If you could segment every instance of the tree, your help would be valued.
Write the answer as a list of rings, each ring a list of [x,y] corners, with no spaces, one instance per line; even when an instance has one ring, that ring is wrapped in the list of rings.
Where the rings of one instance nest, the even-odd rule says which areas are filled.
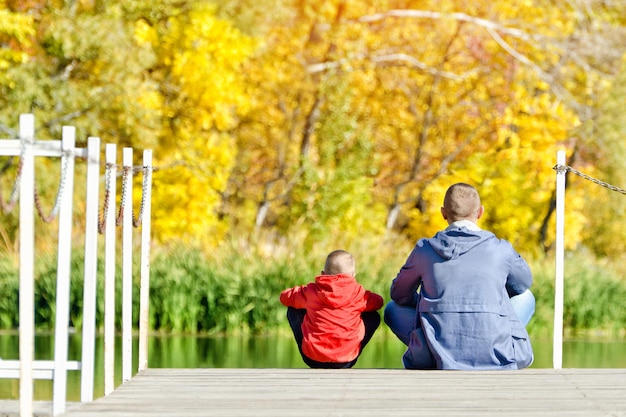
[[[288,211],[278,225],[284,230],[298,228],[302,231],[298,236],[304,235],[305,245],[310,245],[325,239],[330,230],[334,232],[332,238],[333,244],[346,247],[366,235],[381,235],[383,231],[384,206],[375,202],[371,193],[376,170],[375,156],[372,144],[369,139],[367,126],[358,124],[349,111],[353,93],[338,79],[339,85],[327,84],[321,86],[322,93],[332,105],[323,109],[317,125],[316,134],[319,139],[312,144],[312,149],[304,155],[302,180],[297,182],[290,194],[290,202]]]
[[[100,136],[104,142],[142,149],[153,149],[158,170],[155,174],[153,198],[155,241],[177,238],[198,242],[216,242],[223,234],[216,212],[220,192],[224,187],[236,152],[228,132],[237,124],[237,118],[246,111],[245,93],[238,72],[241,63],[254,48],[254,42],[227,22],[216,17],[214,7],[204,3],[163,0],[158,2],[62,2],[57,9],[48,4],[39,9],[35,22],[36,32],[26,26],[24,34],[34,33],[33,45],[25,56],[17,46],[11,50],[22,53],[3,74],[2,92],[0,116],[0,125],[7,125],[20,113],[33,112],[38,123],[37,132],[39,138],[59,138],[62,124],[76,125],[79,145],[91,135]],[[19,40],[19,33],[6,24],[8,34]]]
[[[28,50],[32,47],[32,43],[36,30],[33,16],[19,13],[7,8],[6,1],[0,1],[0,87],[3,97],[10,90],[15,88],[16,82],[10,75],[9,70],[14,67],[18,67],[25,63],[28,59]],[[0,123],[0,131],[6,134],[14,134],[14,130],[4,123]]]
[[[595,103],[594,98],[614,72],[611,66],[596,67],[600,57],[580,48],[583,39],[595,36],[584,22],[614,22],[617,7],[603,15],[580,11],[595,9],[559,7],[539,1],[510,4],[450,2],[443,4],[420,3],[421,8],[399,8],[399,2],[349,2],[335,1],[314,9],[302,3],[280,2],[274,10],[280,18],[271,24],[264,21],[262,35],[266,42],[246,69],[257,105],[236,131],[240,151],[226,196],[224,212],[244,222],[256,211],[256,227],[273,227],[289,214],[288,204],[294,204],[295,189],[312,187],[313,176],[302,165],[313,149],[326,147],[321,121],[333,119],[328,113],[341,104],[321,86],[341,83],[351,93],[348,114],[361,126],[375,154],[373,201],[388,205],[387,227],[414,237],[430,233],[441,227],[438,212],[443,191],[451,181],[467,180],[481,186],[486,204],[493,208],[485,219],[486,225],[527,250],[534,250],[541,235],[542,218],[552,195],[554,175],[552,168],[557,149],[563,146],[583,151],[585,142],[576,140]],[[581,193],[572,196],[568,227],[574,247],[585,224]],[[612,60],[623,50],[610,35],[614,27],[609,26],[601,38],[604,50],[613,50]],[[236,3],[230,10],[241,10],[246,1]],[[513,204],[502,204],[503,196]]]
[[[614,81],[612,87],[601,102],[599,108],[596,138],[598,142],[596,149],[598,153],[594,157],[606,163],[601,167],[594,167],[588,174],[603,182],[623,190],[626,188],[623,172],[626,155],[626,127],[623,122],[623,104],[626,100],[626,56],[622,63],[622,69]],[[624,208],[626,197],[623,193],[607,187],[603,188],[595,183],[578,181],[578,185],[586,194],[593,193],[594,198],[585,200],[584,208],[589,220],[583,234],[582,242],[596,253],[608,257],[619,258],[626,250],[626,212]]]
[[[483,224],[527,251],[550,247],[556,149],[567,148],[570,163],[601,177],[619,173],[621,141],[613,139],[611,104],[621,102],[614,79],[624,55],[624,5],[588,0],[558,4],[542,0],[512,3],[501,2],[336,0],[319,3],[285,0],[264,4],[247,0],[232,0],[214,5],[208,2],[160,0],[128,2],[59,2],[55,11],[45,1],[27,13],[13,7],[0,24],[2,51],[0,126],[10,126],[18,112],[35,111],[44,137],[57,137],[64,122],[78,126],[80,139],[93,134],[120,145],[154,149],[156,165],[153,197],[155,238],[163,242],[180,241],[214,247],[231,234],[247,236],[264,233],[284,239],[314,231],[313,236],[349,223],[378,239],[386,231],[413,238],[430,234],[443,226],[438,213],[443,193],[451,182],[468,181],[478,185],[488,210]],[[567,241],[574,247],[581,243],[599,250],[587,231],[594,222],[584,201],[601,196],[600,189],[585,190],[574,177],[568,190]],[[15,30],[13,22],[30,15],[35,31]],[[341,202],[335,214],[326,199]]]

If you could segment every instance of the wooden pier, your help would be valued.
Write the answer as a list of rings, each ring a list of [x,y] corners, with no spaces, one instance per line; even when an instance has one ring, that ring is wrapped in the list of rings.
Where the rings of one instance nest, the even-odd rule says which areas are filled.
[[[237,417],[256,416],[286,417],[327,416],[440,416],[530,416],[534,417],[549,416],[626,416],[626,369],[529,369],[518,371],[409,371],[398,369],[361,369],[339,370],[287,369],[146,369],[107,396],[88,403],[72,404],[62,417],[188,417],[211,416]]]

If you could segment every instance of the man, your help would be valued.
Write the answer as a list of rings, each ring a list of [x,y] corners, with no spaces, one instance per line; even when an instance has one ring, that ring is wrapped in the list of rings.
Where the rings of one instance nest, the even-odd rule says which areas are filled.
[[[447,190],[441,212],[449,226],[431,238],[420,239],[391,285],[390,294],[392,299],[385,308],[384,320],[398,338],[408,346],[402,360],[406,369],[520,369],[530,366],[533,360],[532,347],[525,326],[534,313],[535,299],[529,289],[532,283],[532,276],[528,265],[507,241],[499,239],[491,232],[481,230],[476,223],[484,212],[477,189],[468,184],[456,183]]]

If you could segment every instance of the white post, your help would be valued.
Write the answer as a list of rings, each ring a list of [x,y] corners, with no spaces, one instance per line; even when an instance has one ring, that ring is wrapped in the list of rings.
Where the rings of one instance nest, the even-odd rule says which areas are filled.
[[[63,126],[62,133],[61,178],[65,178],[59,189],[61,196],[58,229],[57,280],[56,291],[56,307],[54,352],[53,404],[53,417],[65,412],[65,407],[67,384],[68,336],[70,293],[70,281],[72,226],[72,218],[74,175],[74,162],[75,128],[70,126]]]
[[[97,256],[99,195],[100,153],[100,139],[96,137],[88,137],[87,162],[86,195],[85,240],[83,312],[82,348],[81,371],[81,402],[88,402],[93,401],[94,392],[94,381],[96,306]]]
[[[125,192],[121,208],[123,212],[122,231],[123,235],[122,240],[122,256],[123,276],[122,287],[123,291],[122,296],[122,381],[125,382],[132,378],[132,259],[133,207],[132,203],[133,191],[132,187],[133,181],[133,175],[132,171],[133,163],[133,148],[123,148],[123,165],[125,174],[123,177],[123,188]]]
[[[20,185],[20,252],[19,256],[20,264],[19,315],[20,387],[20,417],[31,417],[33,412],[33,390],[34,328],[34,158],[33,153],[34,129],[34,116],[30,114],[22,114],[20,118],[20,135],[21,143],[24,149],[21,156],[22,162],[22,167]]]
[[[565,184],[566,170],[561,168],[566,166],[566,160],[565,151],[557,151],[557,163],[560,167],[557,171],[556,184],[556,226],[555,281],[554,324],[553,347],[553,369],[562,369],[562,344],[563,330],[564,268],[564,212]]]
[[[144,204],[141,222],[142,231],[140,285],[140,301],[139,334],[138,372],[148,368],[148,341],[149,319],[149,297],[150,275],[151,214],[151,198],[152,176],[152,151],[148,150],[144,150],[143,156],[144,178],[142,190],[142,195],[144,200]]]
[[[116,203],[116,179],[117,171],[116,167],[117,159],[116,154],[117,150],[115,144],[107,144],[105,147],[106,171],[106,199],[104,204],[107,209],[105,215],[105,257],[104,308],[104,394],[109,395],[115,388],[114,381],[115,359],[115,287],[116,265],[116,215],[115,211]]]

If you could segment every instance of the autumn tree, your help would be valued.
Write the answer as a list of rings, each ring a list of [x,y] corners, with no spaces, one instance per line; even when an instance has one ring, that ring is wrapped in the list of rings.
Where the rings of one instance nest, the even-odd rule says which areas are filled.
[[[329,230],[333,231],[332,240],[334,244],[347,246],[355,239],[360,239],[365,235],[381,235],[384,230],[384,206],[374,200],[371,191],[376,173],[376,158],[367,125],[359,124],[351,112],[352,93],[340,80],[338,85],[322,85],[322,92],[330,106],[324,107],[317,124],[317,137],[324,138],[314,142],[310,151],[303,156],[302,171],[302,180],[298,181],[290,195],[289,210],[278,224],[285,230],[287,226],[299,228],[309,244],[323,240],[327,237]]]
[[[218,208],[237,154],[237,147],[230,132],[239,124],[239,119],[247,113],[250,107],[240,70],[249,55],[253,52],[256,42],[228,22],[217,17],[213,6],[207,3],[164,1],[160,4],[145,2],[131,9],[137,40],[156,55],[156,62],[150,69],[150,79],[158,86],[162,127],[158,133],[160,157],[159,162],[163,171],[155,185],[154,202],[155,224],[162,242],[183,242],[213,246],[217,244],[225,237],[229,224],[220,219]]]
[[[228,176],[236,150],[228,133],[237,123],[237,118],[246,111],[245,95],[238,71],[241,63],[254,47],[254,42],[227,22],[216,17],[214,7],[206,3],[163,0],[158,2],[72,2],[44,3],[35,10],[7,13],[6,35],[11,41],[11,55],[4,54],[7,69],[2,74],[2,109],[0,113],[1,126],[13,126],[20,113],[33,112],[38,123],[37,134],[39,138],[59,138],[62,125],[76,125],[79,144],[84,143],[89,135],[100,136],[105,143],[116,143],[120,147],[131,146],[139,150],[153,149],[158,170],[155,174],[153,199],[155,240],[165,242],[173,238],[196,243],[217,242],[226,231],[220,226],[215,207]],[[25,35],[32,35],[33,44],[26,50]],[[42,188],[55,190],[53,177],[49,187]],[[138,178],[137,195],[142,192]]]
[[[60,139],[62,125],[74,125],[77,129],[77,146],[85,146],[88,136],[100,136],[104,142],[116,143],[122,146],[140,146],[153,147],[155,143],[153,130],[160,125],[152,110],[150,99],[156,86],[142,75],[153,60],[152,54],[132,41],[132,26],[127,25],[118,4],[112,4],[108,7],[96,8],[93,4],[83,3],[11,2],[15,10],[14,14],[22,16],[22,26],[31,32],[29,47],[22,50],[22,59],[8,66],[3,73],[2,93],[0,100],[0,125],[16,126],[20,113],[31,113],[35,114],[37,139]],[[46,159],[36,164],[38,183],[37,188],[44,212],[51,210],[60,182],[60,163],[53,159]],[[79,182],[77,186],[77,210],[84,210],[84,184]],[[41,228],[41,234],[52,233],[56,223],[52,223],[53,228]],[[80,171],[86,167],[79,163],[76,168]],[[30,28],[24,21],[33,23]]]
[[[581,36],[581,25],[586,19],[601,22],[605,17],[598,15],[579,16],[580,9],[550,6],[541,2],[518,4],[480,4],[419,2],[419,8],[397,8],[394,2],[378,3],[375,8],[367,2],[326,2],[324,8],[294,15],[305,19],[291,23],[302,35],[281,37],[286,44],[307,34],[308,43],[300,43],[302,50],[287,49],[303,59],[293,72],[303,74],[300,79],[292,78],[292,85],[303,85],[300,80],[331,78],[343,79],[354,93],[350,112],[360,124],[370,125],[370,141],[378,154],[374,192],[377,200],[388,205],[387,227],[402,230],[413,236],[431,233],[442,225],[438,215],[441,195],[451,181],[470,181],[480,186],[489,210],[484,224],[527,250],[536,246],[541,237],[542,214],[546,212],[553,188],[552,166],[558,147],[568,147],[570,154],[583,146],[575,140],[578,127],[587,123],[594,104],[593,95],[598,93],[614,71],[604,73],[591,66],[594,56],[583,56],[574,41]],[[585,216],[581,211],[582,193],[571,195],[568,229],[571,242],[579,242]],[[324,113],[328,98],[319,89],[309,88],[309,109]],[[305,143],[325,140],[305,117],[300,117]],[[623,53],[623,48],[613,49],[612,38],[606,37],[607,48]]]
[[[600,185],[584,180],[578,180],[576,185],[586,193],[592,194],[594,198],[585,199],[584,209],[589,220],[587,226],[583,232],[582,241],[596,253],[603,256],[619,257],[626,252],[626,199],[624,192],[626,188],[626,181],[623,171],[626,158],[626,126],[623,121],[623,104],[626,100],[626,57],[622,62],[622,68],[605,97],[601,101],[598,110],[596,155],[594,159],[604,162],[603,167],[595,167],[586,173],[606,185]]]
[[[35,112],[41,137],[57,137],[63,124],[77,125],[80,139],[97,134],[106,142],[155,150],[153,207],[155,239],[163,243],[185,242],[214,248],[231,235],[247,238],[266,234],[278,240],[340,230],[346,237],[367,234],[374,240],[395,232],[410,238],[431,234],[443,226],[439,213],[442,195],[450,182],[469,181],[480,187],[487,212],[482,224],[528,251],[552,247],[555,152],[562,147],[568,151],[568,162],[599,177],[618,180],[624,145],[615,126],[615,104],[621,101],[619,72],[624,58],[624,5],[588,0],[555,4],[544,0],[513,3],[491,2],[370,0],[313,2],[282,0],[270,4],[241,0],[216,3],[173,0],[72,2],[4,1],[0,26],[0,128],[7,131],[21,112]],[[585,188],[584,181],[569,177],[566,241],[573,248],[582,243],[600,253],[612,238],[595,245],[589,229],[616,226],[608,219],[619,218],[619,202],[601,215],[591,216],[586,201],[604,198],[603,190]]]
[[[0,96],[4,97],[8,92],[16,87],[16,81],[12,74],[12,69],[24,65],[28,59],[28,52],[32,46],[35,33],[35,26],[33,17],[8,8],[5,1],[0,1]],[[0,195],[3,219],[0,223],[0,242],[6,253],[15,253],[15,234],[18,220],[14,209],[17,204],[18,193],[13,193],[16,178],[18,174],[18,164],[16,158],[9,158],[3,162],[0,171]],[[15,138],[17,130],[13,127],[17,123],[17,119],[9,121],[0,117],[0,134],[4,137]]]

